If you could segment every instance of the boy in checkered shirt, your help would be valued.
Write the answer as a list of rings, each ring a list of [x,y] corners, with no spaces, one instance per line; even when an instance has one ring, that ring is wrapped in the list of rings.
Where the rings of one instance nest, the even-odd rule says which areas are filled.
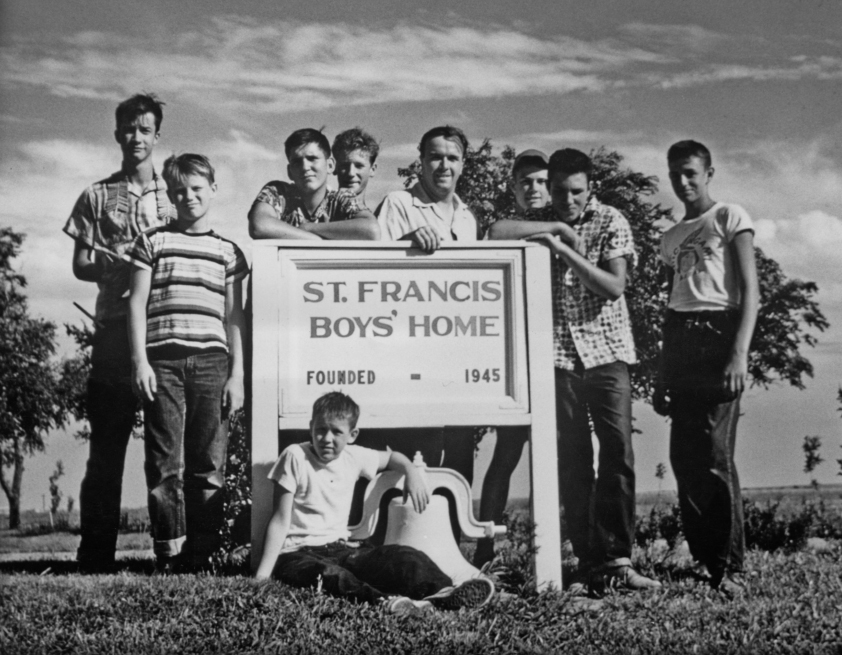
[[[574,592],[600,592],[606,585],[636,590],[659,587],[660,583],[635,572],[630,561],[634,529],[635,484],[634,461],[631,437],[631,388],[627,366],[637,361],[624,293],[628,268],[635,265],[636,257],[631,230],[626,218],[616,209],[602,204],[592,195],[592,162],[586,154],[572,148],[556,151],[549,159],[548,174],[553,214],[541,220],[499,222],[492,226],[491,238],[526,238],[544,243],[555,255],[552,272],[557,423],[559,435],[559,480],[569,538],[579,562],[578,580],[571,586]],[[591,423],[600,445],[598,473],[594,480]]]

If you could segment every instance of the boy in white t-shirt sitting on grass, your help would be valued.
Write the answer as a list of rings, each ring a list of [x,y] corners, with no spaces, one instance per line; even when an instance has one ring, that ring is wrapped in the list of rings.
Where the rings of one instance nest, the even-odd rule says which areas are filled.
[[[384,468],[405,474],[405,498],[410,497],[417,512],[423,512],[429,500],[429,492],[417,468],[402,453],[374,450],[355,445],[359,407],[349,396],[333,391],[315,401],[310,428],[311,442],[291,445],[283,451],[267,477],[275,482],[272,516],[266,530],[263,552],[256,574],[257,579],[276,578],[295,587],[310,587],[319,584],[328,594],[371,603],[382,603],[390,611],[398,613],[435,608],[445,609],[476,608],[486,604],[493,594],[494,584],[486,578],[473,579],[456,586],[425,553],[411,547],[399,545],[371,546],[349,540],[348,520],[354,487],[360,477],[371,479]]]

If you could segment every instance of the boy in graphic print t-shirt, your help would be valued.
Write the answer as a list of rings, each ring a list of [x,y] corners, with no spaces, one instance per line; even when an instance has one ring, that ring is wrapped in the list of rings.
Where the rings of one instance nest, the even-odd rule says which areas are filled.
[[[708,187],[714,173],[708,148],[692,140],[675,143],[667,152],[672,188],[685,207],[685,217],[662,236],[661,252],[670,288],[668,310],[664,326],[662,373],[654,399],[655,410],[671,417],[670,458],[678,484],[679,502],[685,535],[701,575],[730,596],[743,590],[736,576],[742,569],[745,548],[741,494],[734,456],[740,397],[745,387],[748,370],[748,352],[758,310],[759,293],[753,243],[753,225],[746,211],[738,205],[716,202],[710,197]]]
[[[210,230],[208,213],[216,188],[213,169],[205,156],[185,154],[166,160],[163,174],[179,218],[172,224],[138,237],[126,257],[133,265],[129,306],[129,324],[134,390],[144,403],[146,470],[150,519],[158,569],[165,571],[205,568],[219,543],[218,531],[223,517],[224,475],[228,434],[227,419],[243,405],[242,281],[248,272],[247,263],[239,247]]]

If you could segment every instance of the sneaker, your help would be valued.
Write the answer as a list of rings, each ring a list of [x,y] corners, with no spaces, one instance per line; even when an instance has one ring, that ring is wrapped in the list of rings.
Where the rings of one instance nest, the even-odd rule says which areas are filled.
[[[588,596],[589,590],[589,577],[590,573],[588,569],[582,569],[580,568],[572,575],[570,583],[566,590],[572,597],[584,597]]]
[[[731,599],[738,597],[744,594],[746,590],[745,587],[739,579],[733,574],[725,574],[715,586],[711,580],[711,587],[715,589],[727,597]]]
[[[431,611],[434,609],[431,603],[427,601],[416,601],[404,596],[394,596],[381,599],[382,605],[387,612],[400,615],[406,615],[422,613],[427,611]]]
[[[606,569],[599,575],[603,580],[604,586],[610,588],[636,591],[654,589],[663,587],[659,581],[649,578],[635,571],[631,566],[625,565],[618,566]]]
[[[710,582],[712,578],[711,572],[705,564],[701,562],[696,562],[692,567],[689,572],[692,577],[699,581],[706,582]]]
[[[486,578],[473,578],[455,586],[447,587],[434,594],[423,599],[430,602],[437,609],[457,610],[463,608],[475,609],[484,606],[492,597],[495,589],[492,581]]]

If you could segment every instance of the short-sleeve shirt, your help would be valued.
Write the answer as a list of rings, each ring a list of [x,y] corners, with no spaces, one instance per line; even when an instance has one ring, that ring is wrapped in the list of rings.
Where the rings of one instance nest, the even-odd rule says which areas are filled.
[[[554,258],[551,266],[553,305],[554,366],[573,371],[578,357],[585,369],[618,361],[634,364],[637,360],[629,314],[624,295],[613,301],[598,295],[587,289],[576,274],[559,259]],[[636,265],[637,258],[630,226],[621,212],[591,197],[578,220],[570,225],[584,242],[587,261],[596,266],[615,258],[624,257],[628,259],[630,269]],[[550,206],[542,210],[528,212],[523,215],[523,220],[552,221],[558,220]]]
[[[739,275],[736,269],[737,263],[730,245],[736,235],[745,231],[754,232],[752,220],[744,208],[738,205],[718,202],[702,215],[693,219],[683,220],[667,230],[661,239],[661,259],[674,272],[672,288],[668,306],[675,311],[716,311],[739,308],[740,299]]]
[[[253,204],[260,202],[265,203],[272,207],[278,220],[289,224],[294,227],[299,227],[306,222],[321,223],[332,222],[352,219],[359,213],[367,209],[354,193],[347,189],[333,190],[328,190],[324,198],[317,208],[311,214],[306,208],[302,197],[298,189],[291,183],[280,181],[271,181],[264,186],[257,196]]]
[[[318,546],[349,538],[348,522],[355,483],[361,477],[372,480],[378,472],[381,452],[352,444],[347,445],[336,459],[326,463],[318,458],[311,443],[289,445],[283,452],[267,476],[293,495],[292,515],[288,533],[283,549],[290,550],[304,546]]]
[[[441,213],[437,203],[427,195],[420,183],[416,183],[412,188],[389,193],[378,208],[376,212],[381,231],[381,241],[396,241],[423,226],[432,226],[444,241],[461,241],[472,242],[478,239],[478,225],[476,219],[468,207],[458,196],[454,196],[454,211],[451,220],[447,220]]]
[[[150,292],[147,308],[147,348],[150,358],[181,357],[191,353],[228,351],[226,328],[226,287],[244,278],[248,272],[248,265],[240,247],[211,231],[197,234],[178,231],[171,225],[138,236],[125,258],[135,266],[152,272]]]
[[[95,317],[100,322],[124,318],[128,311],[128,295],[130,279],[130,265],[122,258],[139,234],[168,223],[176,217],[176,213],[167,196],[166,182],[155,173],[153,179],[139,195],[130,190],[127,175],[119,171],[87,188],[78,199],[63,229],[66,234],[94,250],[96,258],[103,261],[103,277],[98,283],[99,290],[96,302]]]

